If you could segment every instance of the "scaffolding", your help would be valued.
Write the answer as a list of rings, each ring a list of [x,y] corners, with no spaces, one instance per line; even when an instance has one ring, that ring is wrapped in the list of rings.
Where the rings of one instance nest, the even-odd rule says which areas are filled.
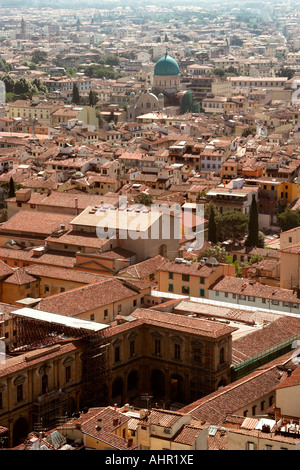
[[[191,341],[189,354],[190,360],[189,371],[190,369],[190,402],[195,401],[215,391],[214,364],[214,350],[211,343],[201,339],[202,340],[195,340]]]
[[[16,318],[16,346],[9,354],[18,355],[34,350],[41,350],[46,347],[53,346],[65,341],[80,340],[81,345],[83,345],[81,381],[75,385],[79,387],[82,397],[79,410],[93,406],[104,406],[108,401],[109,382],[110,378],[109,345],[108,336],[104,332],[108,326],[82,320],[71,319],[61,316],[61,324],[54,314],[40,315],[40,319],[36,319],[37,313],[29,310],[22,314],[15,310]],[[32,409],[32,416],[33,430],[37,432],[50,430],[64,423],[70,418],[71,410],[70,402],[71,394],[67,388],[62,388],[58,386],[52,390],[47,390],[33,398]],[[33,314],[34,318],[29,316]]]

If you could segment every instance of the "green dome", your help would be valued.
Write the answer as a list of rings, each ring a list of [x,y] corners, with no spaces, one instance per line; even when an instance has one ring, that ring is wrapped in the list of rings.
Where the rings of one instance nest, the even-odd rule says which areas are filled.
[[[180,75],[180,72],[178,64],[175,59],[168,55],[167,51],[166,54],[158,60],[155,66],[154,71],[154,75],[160,75],[164,76],[173,75]]]

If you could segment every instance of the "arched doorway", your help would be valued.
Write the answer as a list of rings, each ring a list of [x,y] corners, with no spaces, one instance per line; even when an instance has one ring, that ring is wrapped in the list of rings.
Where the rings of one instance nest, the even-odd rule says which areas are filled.
[[[160,370],[156,369],[152,371],[151,376],[151,387],[152,393],[154,398],[159,399],[164,397],[165,395],[165,376]]]
[[[166,244],[162,244],[161,246],[160,244],[159,251],[159,255],[163,257],[166,257],[167,255],[167,246]]]
[[[14,423],[13,430],[13,447],[14,447],[22,443],[27,436],[28,434],[28,422],[25,418],[21,417]]]
[[[174,402],[184,402],[184,397],[183,380],[181,376],[176,374],[173,374],[170,378],[170,400]]]
[[[123,400],[123,379],[120,377],[119,377],[115,379],[112,384],[112,397],[113,401],[119,404],[122,404]]]
[[[137,391],[138,389],[138,382],[139,376],[138,378],[138,373],[135,369],[128,374],[127,383],[127,391],[129,392],[135,390]]]

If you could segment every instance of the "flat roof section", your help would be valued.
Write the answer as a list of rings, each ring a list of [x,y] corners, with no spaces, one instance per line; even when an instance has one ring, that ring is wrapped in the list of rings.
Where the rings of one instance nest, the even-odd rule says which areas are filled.
[[[58,324],[73,328],[89,330],[94,332],[102,330],[109,327],[109,325],[86,320],[47,312],[26,307],[24,308],[18,309],[11,312],[12,314],[31,319],[36,320],[44,321],[50,323]]]

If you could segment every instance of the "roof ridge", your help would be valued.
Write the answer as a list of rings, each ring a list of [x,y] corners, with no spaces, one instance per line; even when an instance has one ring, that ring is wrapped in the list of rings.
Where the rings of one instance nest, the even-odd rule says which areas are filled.
[[[256,378],[261,375],[270,371],[273,369],[278,367],[276,364],[268,368],[261,370],[260,369],[256,370],[251,373],[252,374],[249,378],[249,375],[245,377],[246,380],[239,379],[237,383],[233,386],[231,387],[232,384],[229,384],[223,388],[223,389],[218,395],[218,390],[215,392],[211,392],[215,395],[207,399],[207,401],[203,401],[204,402],[200,404],[208,404],[209,406],[209,402],[213,400],[217,397],[219,397],[235,389],[243,384],[244,384]],[[192,411],[196,410],[199,405],[188,412],[192,414]],[[206,397],[203,397],[203,400],[205,400]]]

